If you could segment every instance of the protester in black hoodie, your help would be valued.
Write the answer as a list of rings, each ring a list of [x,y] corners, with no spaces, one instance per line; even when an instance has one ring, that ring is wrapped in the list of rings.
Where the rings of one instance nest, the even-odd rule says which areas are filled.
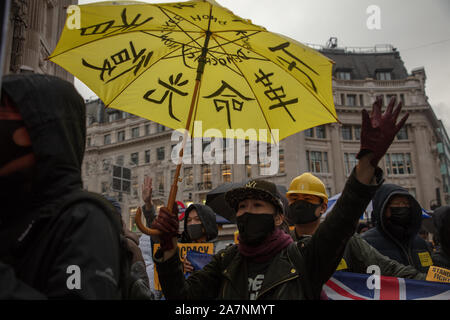
[[[445,268],[450,269],[450,206],[444,206],[437,209],[433,212],[433,223],[436,229],[436,238],[438,241],[438,245],[436,251],[432,256],[433,261],[433,265]]]
[[[120,283],[122,270],[120,266],[120,222],[111,205],[101,196],[82,191],[81,168],[85,146],[85,102],[70,83],[52,76],[32,74],[4,76],[3,81],[2,101],[0,110],[0,299],[114,299],[121,298]]]
[[[382,254],[405,265],[410,265],[422,272],[426,272],[432,263],[430,252],[426,243],[418,234],[421,226],[422,216],[421,207],[415,198],[411,196],[407,190],[395,184],[384,184],[376,193],[372,201],[373,205],[372,219],[374,219],[375,227],[362,234],[362,238],[375,248]]]
[[[218,227],[216,221],[216,215],[212,209],[209,206],[200,204],[192,204],[185,210],[184,226],[184,230],[181,236],[181,243],[204,242],[213,242],[217,239],[218,231]],[[185,272],[192,272],[193,268],[190,262],[185,258],[183,262]]]

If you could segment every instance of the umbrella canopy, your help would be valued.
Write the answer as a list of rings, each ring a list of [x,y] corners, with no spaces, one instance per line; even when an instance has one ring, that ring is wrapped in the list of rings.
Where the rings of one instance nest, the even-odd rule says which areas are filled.
[[[155,4],[121,1],[80,5],[81,24],[79,29],[72,27],[69,20],[55,49],[49,59],[72,73],[98,95],[105,105],[152,120],[174,129],[186,128],[191,100],[195,100],[194,111],[189,126],[196,120],[201,120],[203,131],[210,129],[209,136],[226,136],[226,130],[234,128],[249,129],[279,129],[279,139],[314,126],[338,121],[333,101],[331,80],[332,61],[313,49],[296,41],[271,32],[235,15],[226,9],[207,2],[196,1],[177,3]],[[202,83],[195,98],[195,80],[199,78],[199,71]],[[271,140],[270,136],[249,136],[250,140]],[[203,132],[193,132],[193,137],[202,136]]]
[[[225,183],[220,185],[214,189],[207,193],[206,200],[205,204],[212,208],[215,213],[222,216],[230,222],[235,223],[236,221],[236,214],[235,210],[231,208],[225,200],[225,196],[226,192],[232,190],[236,188],[245,186],[249,180],[248,178],[246,181],[238,183]],[[277,184],[277,188],[284,206],[286,209],[288,201],[285,196],[287,191],[286,187]]]
[[[175,129],[184,129],[183,147],[190,131],[192,137],[212,137],[256,140],[274,143],[290,135],[314,126],[337,121],[332,92],[332,61],[315,50],[296,41],[271,32],[235,15],[231,11],[207,1],[196,1],[160,4],[152,4],[124,1],[111,1],[78,6],[79,25],[73,22],[74,17],[69,16],[59,41],[49,59],[64,68],[86,84],[107,106],[145,118]],[[170,212],[176,197],[178,179],[181,166],[180,161],[175,172],[167,206]],[[144,233],[155,234],[155,230],[145,230],[140,218],[142,213],[138,210],[135,217],[139,227]],[[197,131],[194,123],[198,120],[201,124]],[[182,159],[183,146],[179,155]]]

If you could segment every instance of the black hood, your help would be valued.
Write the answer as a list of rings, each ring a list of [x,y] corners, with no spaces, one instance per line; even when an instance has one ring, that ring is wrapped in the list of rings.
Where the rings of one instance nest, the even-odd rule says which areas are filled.
[[[36,174],[33,180],[31,206],[37,207],[55,200],[75,189],[82,188],[81,168],[85,147],[86,122],[85,103],[72,84],[57,77],[37,74],[28,75],[8,75],[3,78],[2,91],[7,94],[19,110],[27,128],[31,139],[33,151],[36,157]]]
[[[184,225],[184,233],[186,233],[187,228],[187,222],[189,214],[193,209],[195,209],[206,231],[207,239],[205,240],[210,241],[214,239],[218,236],[218,227],[216,221],[216,214],[209,206],[200,204],[192,204],[185,210]],[[186,240],[190,238],[185,234],[183,235]]]
[[[378,190],[374,196],[372,200],[373,210],[372,215],[372,219],[376,227],[384,233],[388,234],[392,236],[386,228],[386,219],[383,214],[389,201],[392,197],[396,195],[400,195],[407,196],[410,200],[412,212],[412,219],[408,229],[408,234],[412,236],[417,234],[421,226],[422,216],[422,211],[420,205],[415,198],[411,196],[408,191],[404,188],[394,184],[383,184]]]
[[[436,230],[436,236],[441,245],[447,254],[450,255],[450,206],[445,206],[435,209],[432,216],[434,226]]]

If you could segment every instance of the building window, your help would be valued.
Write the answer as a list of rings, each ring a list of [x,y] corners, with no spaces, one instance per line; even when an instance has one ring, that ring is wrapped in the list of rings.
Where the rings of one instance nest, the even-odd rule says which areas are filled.
[[[145,135],[150,135],[150,124],[146,124],[144,128],[145,128]]]
[[[391,80],[391,72],[389,71],[377,71],[376,74],[376,79],[379,80]]]
[[[136,128],[132,128],[132,138],[138,138],[139,136],[139,127],[134,127]]]
[[[347,96],[346,105],[349,106],[356,106],[356,95],[350,94],[348,95]]]
[[[116,165],[121,166],[125,165],[124,164],[124,157],[123,155],[119,155],[118,157],[117,155],[116,161]]]
[[[349,71],[337,71],[336,74],[336,78],[340,80],[351,80],[351,72]]]
[[[246,173],[247,178],[250,178],[252,175],[252,166],[249,161],[249,157],[248,154],[245,158],[245,163],[246,169],[245,167]]]
[[[150,158],[151,160],[150,155],[150,150],[146,150],[145,153],[145,163],[150,163]]]
[[[131,186],[131,170],[128,168],[123,167],[119,166],[113,166],[113,189],[114,191],[131,193],[130,192]]]
[[[117,141],[120,142],[124,141],[125,139],[125,131],[120,131],[118,132],[117,133]]]
[[[139,163],[139,154],[137,151],[136,153],[132,153],[130,157],[130,164],[133,165],[138,165]]]
[[[314,128],[311,128],[304,131],[306,137],[314,137]]]
[[[161,124],[157,124],[157,133],[164,132],[165,130],[165,126]]]
[[[321,139],[325,139],[326,137],[326,129],[324,125],[323,125],[316,127],[316,138]]]
[[[403,126],[399,131],[396,136],[398,140],[406,140],[408,139],[407,128],[406,126]]]
[[[279,151],[279,173],[281,174],[285,173],[285,160],[284,151],[285,150],[281,149]]]
[[[404,107],[405,103],[405,98],[404,94],[400,94],[400,99]]]
[[[410,153],[393,153],[389,154],[386,154],[385,157],[386,170],[388,174],[396,175],[411,174],[413,173],[413,170],[411,161],[411,157]]]
[[[360,106],[364,106],[364,95],[360,94],[359,96],[360,102],[359,106],[360,104]]]
[[[91,137],[88,137],[87,140],[87,145],[88,147],[91,146]]]
[[[121,113],[119,111],[115,111],[108,114],[108,122],[113,122],[111,121],[119,120],[121,117]]]
[[[202,182],[206,183],[211,182],[211,167],[209,165],[205,164],[204,163],[201,167]]]
[[[228,164],[223,164],[225,165],[221,165],[221,169],[222,179],[223,182],[231,182],[232,180],[231,166]]]
[[[156,178],[156,187],[158,191],[159,196],[164,196],[165,191],[164,184],[164,175],[161,171],[160,173],[157,173]]]
[[[345,104],[345,95],[343,94],[341,94],[341,105],[344,106]]]
[[[354,136],[355,140],[360,140],[361,132],[361,126],[353,126],[354,132]]]
[[[356,153],[344,153],[344,157],[345,171],[347,176],[349,176],[356,165],[357,164]]]
[[[386,97],[386,102],[389,104],[392,98],[397,98],[397,95],[395,94],[387,94]],[[398,104],[398,101],[397,102]]]
[[[191,167],[185,167],[184,170],[184,175],[185,187],[188,188],[193,186],[193,168]]]
[[[345,125],[341,127],[342,139],[345,140],[353,140],[352,128],[353,127],[349,125]]]
[[[310,171],[314,173],[327,173],[328,171],[328,163],[327,152],[309,151],[307,151],[308,172],[309,171]]]
[[[108,145],[111,144],[111,135],[109,134],[105,135],[104,136],[104,145]]]
[[[157,148],[157,160],[164,160],[165,156],[165,147],[161,147]]]

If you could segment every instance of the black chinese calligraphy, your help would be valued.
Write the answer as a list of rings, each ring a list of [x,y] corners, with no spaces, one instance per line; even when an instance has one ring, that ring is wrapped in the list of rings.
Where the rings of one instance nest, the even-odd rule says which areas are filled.
[[[141,14],[137,14],[132,21],[129,22],[127,15],[127,10],[128,9],[124,8],[121,14],[122,25],[115,26],[116,20],[111,20],[94,25],[86,27],[80,29],[80,35],[82,36],[99,35],[108,36],[112,34],[132,30],[141,26],[147,23],[153,19],[153,17],[149,17],[143,21],[139,23],[138,22],[141,17]],[[108,33],[106,32],[111,31]]]
[[[255,83],[260,83],[264,85],[264,87],[269,88],[263,93],[272,101],[278,101],[278,103],[269,106],[269,110],[271,110],[282,107],[287,112],[290,117],[294,122],[296,121],[287,107],[288,105],[298,103],[298,98],[283,101],[282,99],[286,98],[286,93],[285,95],[283,86],[276,88],[271,87],[273,84],[270,79],[275,73],[265,73],[259,68],[259,75],[255,73],[256,79]]]
[[[269,49],[273,52],[281,50],[282,52],[292,59],[295,59],[290,61],[281,56],[278,56],[279,61],[283,63],[288,65],[288,70],[291,71],[295,69],[300,72],[307,77],[310,83],[310,87],[314,90],[315,93],[317,93],[317,89],[315,84],[311,77],[303,70],[299,67],[297,63],[299,63],[308,69],[316,75],[320,75],[317,72],[299,58],[287,50],[285,49],[288,48],[290,44],[289,42],[286,42],[274,47],[269,47]]]
[[[231,53],[227,54],[220,52],[208,51],[208,55],[205,59],[205,64],[213,66],[224,66],[231,65],[234,63],[239,63],[253,58],[246,55],[242,49],[238,49],[235,53]],[[195,63],[197,62],[201,56],[201,48],[197,48],[190,46],[182,45],[182,54],[183,62],[185,66],[191,69],[197,69],[197,64],[191,65],[191,61]]]
[[[195,4],[173,4],[171,7],[178,9],[180,9],[180,10],[184,8],[195,8]]]
[[[168,112],[170,117],[175,120],[180,121],[173,113],[173,93],[177,94],[181,96],[185,96],[189,94],[180,90],[175,87],[182,87],[188,84],[189,80],[180,81],[183,75],[182,73],[178,73],[175,80],[173,74],[169,78],[169,83],[165,82],[158,78],[158,84],[165,88],[166,90],[162,96],[159,100],[151,98],[150,97],[157,89],[152,89],[146,92],[143,98],[148,101],[158,104],[163,104],[167,97],[169,98],[168,107]]]
[[[234,88],[224,81],[222,79],[222,83],[221,87],[211,94],[203,97],[209,99],[216,97],[223,97],[223,99],[214,99],[213,101],[217,112],[219,112],[226,107],[227,115],[227,122],[230,129],[232,128],[231,119],[231,112],[230,105],[232,105],[232,110],[241,112],[244,104],[243,100],[248,101],[255,100],[252,98],[246,97]],[[224,92],[227,88],[230,92],[231,90],[231,94],[224,94]],[[238,97],[242,100],[235,99]]]
[[[82,65],[89,68],[100,71],[99,78],[106,83],[108,83],[132,71],[135,76],[136,76],[140,69],[147,66],[153,54],[153,51],[148,51],[144,48],[137,52],[132,40],[129,43],[130,48],[125,48],[107,58],[104,59],[102,66],[96,66],[90,63],[83,58],[82,59]],[[132,67],[129,67],[130,63]]]

